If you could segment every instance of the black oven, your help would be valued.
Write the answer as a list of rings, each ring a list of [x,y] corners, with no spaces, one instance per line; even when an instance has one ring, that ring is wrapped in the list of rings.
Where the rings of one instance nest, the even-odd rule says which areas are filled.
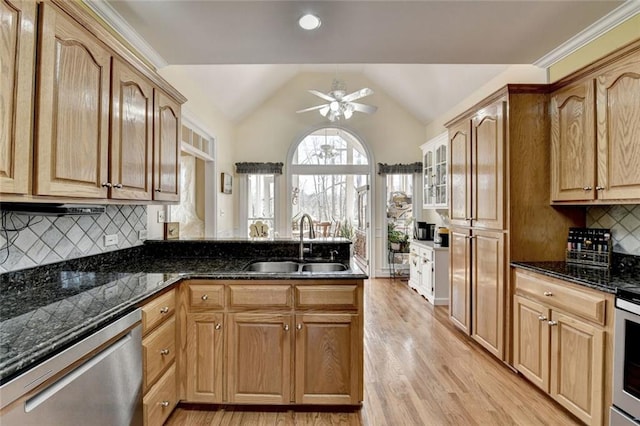
[[[613,405],[611,409],[611,426],[640,425],[640,291],[618,290],[616,301],[614,364]]]

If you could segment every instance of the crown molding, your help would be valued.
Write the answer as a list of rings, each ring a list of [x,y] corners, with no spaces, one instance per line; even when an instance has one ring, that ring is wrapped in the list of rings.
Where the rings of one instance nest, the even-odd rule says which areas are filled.
[[[132,27],[109,3],[103,0],[82,0],[85,5],[89,8],[105,22],[110,26],[138,51],[141,55],[157,69],[161,69],[169,65],[167,61]]]
[[[640,0],[628,0],[623,4],[562,44],[544,56],[532,64],[542,68],[547,68],[556,63],[611,29],[634,16],[640,12]]]

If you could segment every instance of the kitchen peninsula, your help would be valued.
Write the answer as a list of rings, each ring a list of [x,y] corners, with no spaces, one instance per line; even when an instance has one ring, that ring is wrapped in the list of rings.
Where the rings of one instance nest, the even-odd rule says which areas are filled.
[[[280,261],[297,262],[299,242],[283,240],[243,240],[205,241],[148,241],[142,246],[0,275],[4,291],[1,303],[0,332],[2,336],[0,375],[4,389],[16,378],[33,367],[139,307],[142,311],[143,371],[140,378],[144,399],[144,424],[162,424],[179,401],[204,403],[253,404],[302,404],[359,405],[363,398],[363,307],[364,275],[349,259],[349,240],[321,239],[312,242],[314,248],[301,265],[345,265],[345,271],[331,271],[253,272],[247,267],[257,261]],[[12,402],[3,398],[2,415],[51,384],[46,380]]]

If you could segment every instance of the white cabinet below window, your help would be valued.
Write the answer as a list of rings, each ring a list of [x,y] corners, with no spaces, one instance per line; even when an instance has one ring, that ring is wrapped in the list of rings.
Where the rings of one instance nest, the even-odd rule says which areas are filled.
[[[444,247],[434,247],[433,241],[412,241],[410,245],[410,273],[409,286],[429,301],[432,305],[448,305],[448,298],[449,294],[448,285],[448,248]]]
[[[448,147],[448,136],[446,132],[438,136],[421,145],[421,149],[423,154],[423,208],[447,208],[448,204],[447,185],[447,169]]]

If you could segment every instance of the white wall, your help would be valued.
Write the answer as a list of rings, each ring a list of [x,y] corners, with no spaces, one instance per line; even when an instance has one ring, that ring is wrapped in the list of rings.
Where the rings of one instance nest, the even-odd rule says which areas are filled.
[[[330,90],[333,73],[301,73],[288,82],[270,98],[237,125],[235,137],[235,161],[278,162],[286,162],[289,148],[311,130],[330,123],[316,111],[296,114],[297,110],[324,103],[323,100],[307,92],[308,88],[326,92]],[[372,115],[357,113],[349,120],[344,123],[344,127],[359,136],[372,152],[374,163],[407,163],[420,161],[421,155],[419,147],[424,141],[424,125],[416,118],[383,92],[383,90],[361,74],[355,73],[345,73],[338,76],[346,82],[348,92],[357,90],[363,87],[370,87],[376,93],[363,99],[362,103],[379,106],[377,112]],[[374,225],[377,243],[374,253],[381,255],[381,243],[382,230],[386,231],[386,226],[376,207],[385,201],[380,194],[381,180],[374,172],[374,189],[377,189],[371,204],[377,210],[371,213],[376,217]],[[286,194],[286,179],[280,179],[279,188],[282,194]],[[286,211],[286,196],[282,196],[282,203],[278,206],[281,212]],[[382,259],[378,258],[374,260],[379,266]]]

